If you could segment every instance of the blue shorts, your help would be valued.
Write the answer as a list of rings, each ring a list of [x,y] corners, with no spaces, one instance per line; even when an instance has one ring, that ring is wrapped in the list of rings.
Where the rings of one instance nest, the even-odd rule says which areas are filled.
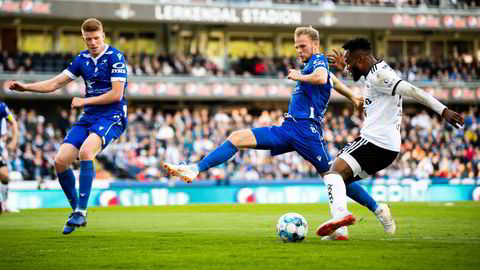
[[[126,128],[127,122],[126,118],[122,116],[118,115],[112,115],[110,116],[82,116],[78,122],[74,124],[68,133],[63,142],[64,143],[72,144],[74,146],[79,149],[89,135],[92,132],[98,135],[102,140],[102,150],[106,148],[110,143],[119,138]]]
[[[306,119],[297,119],[296,121],[291,118],[287,118],[280,126],[271,126],[251,129],[256,139],[257,143],[256,149],[269,150],[273,156],[289,152],[295,151],[312,164],[320,174],[329,170],[332,161],[327,149],[327,145],[323,139],[323,127],[318,123],[312,120]]]

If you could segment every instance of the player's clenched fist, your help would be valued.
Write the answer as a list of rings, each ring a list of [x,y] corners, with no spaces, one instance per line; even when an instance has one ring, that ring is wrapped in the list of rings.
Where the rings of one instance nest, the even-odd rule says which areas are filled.
[[[329,61],[332,66],[341,71],[343,71],[345,68],[346,64],[344,54],[340,52],[333,49],[333,53],[327,55]]]
[[[71,108],[76,108],[85,106],[84,105],[84,98],[75,97],[72,99]]]
[[[287,78],[295,81],[299,80],[299,76],[301,75],[300,72],[294,69],[290,69],[288,72],[288,74]]]
[[[26,91],[26,87],[25,84],[20,83],[15,81],[10,81],[12,82],[7,82],[7,85],[8,89],[15,91],[23,92]]]

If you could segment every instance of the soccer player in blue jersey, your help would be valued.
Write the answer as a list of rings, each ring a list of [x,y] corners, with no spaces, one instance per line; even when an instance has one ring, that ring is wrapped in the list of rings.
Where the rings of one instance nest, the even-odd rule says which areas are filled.
[[[63,234],[70,234],[76,227],[85,226],[87,222],[87,206],[94,176],[93,160],[95,156],[123,133],[127,124],[127,108],[124,93],[127,86],[127,70],[123,53],[104,43],[105,36],[101,22],[96,19],[91,18],[84,21],[81,27],[82,36],[88,49],[79,53],[69,67],[57,76],[49,80],[28,84],[16,82],[11,83],[9,88],[13,90],[43,93],[53,92],[81,76],[84,81],[86,88],[85,98],[73,97],[71,104],[72,108],[84,107],[84,112],[81,118],[71,129],[65,138],[55,158],[55,168],[62,188],[73,210],[64,228]],[[76,158],[80,158],[79,197],[75,185],[75,178],[70,166]]]
[[[13,115],[10,111],[8,107],[4,102],[0,102],[0,163],[0,212],[1,214],[4,210],[9,211],[16,210],[9,207],[8,208],[6,204],[8,197],[8,189],[9,175],[7,163],[8,161],[8,152],[5,147],[6,127],[6,122],[11,123],[12,131],[12,138],[10,142],[7,147],[9,151],[15,151],[17,142],[18,132],[18,125]]]
[[[293,89],[288,112],[285,120],[281,126],[273,126],[241,130],[233,132],[223,144],[215,149],[198,163],[189,165],[176,165],[165,163],[164,167],[167,172],[175,176],[179,176],[183,181],[190,183],[196,178],[198,174],[227,161],[240,149],[252,148],[271,151],[272,155],[277,155],[289,152],[295,151],[312,164],[321,176],[328,171],[332,162],[331,158],[327,150],[327,145],[323,138],[323,124],[324,114],[327,108],[334,79],[336,88],[342,95],[349,91],[345,86],[328,71],[328,63],[326,57],[319,52],[319,32],[311,27],[298,27],[295,31],[294,37],[297,54],[305,65],[301,72],[293,69],[289,70],[288,78],[297,82]],[[361,204],[366,206],[378,215],[379,206],[359,184],[348,185],[347,192],[350,197]],[[347,240],[347,233],[343,232],[331,240]],[[353,97],[350,91],[350,99],[356,103],[363,102],[362,97]]]

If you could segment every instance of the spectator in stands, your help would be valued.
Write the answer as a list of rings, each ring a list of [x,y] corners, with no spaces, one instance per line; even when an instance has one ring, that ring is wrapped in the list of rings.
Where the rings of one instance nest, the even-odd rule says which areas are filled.
[[[252,76],[266,76],[274,78],[285,78],[289,68],[299,69],[301,65],[296,58],[288,57],[277,57],[273,58],[260,56],[250,57],[243,56],[238,59],[229,58],[231,62],[226,66],[227,70],[220,69],[212,60],[199,53],[188,55],[168,55],[164,54],[150,55],[143,52],[133,55],[126,52],[127,68],[129,74],[147,76],[193,75],[198,77],[228,74],[247,77]],[[477,80],[480,73],[480,60],[470,54],[463,53],[459,55],[454,55],[449,59],[432,61],[428,58],[413,56],[405,62],[398,60],[389,61],[389,63],[399,76],[410,81],[421,81],[426,82],[437,81],[441,82],[460,81],[470,81]],[[0,72],[33,73],[51,72],[53,70],[62,71],[74,55],[54,53],[36,54],[18,53],[10,55],[4,51],[0,54]],[[347,75],[337,72],[337,76],[346,79],[352,79]],[[48,59],[50,64],[45,64]]]
[[[156,111],[151,107],[137,109],[129,115],[129,127],[125,135],[98,157],[103,167],[119,178],[136,179],[140,181],[172,181],[163,175],[160,162],[166,160],[177,163],[183,161],[190,163],[200,160],[214,145],[223,140],[234,129],[280,124],[284,120],[281,111],[263,111],[253,116],[245,107],[228,111],[223,109],[212,111],[204,109],[183,110],[172,113]],[[444,127],[436,116],[430,116],[426,111],[404,116],[402,123],[402,152],[393,165],[380,175],[399,177],[480,177],[480,109],[476,106],[469,109],[465,114],[465,130],[460,132]],[[68,129],[77,115],[76,111],[61,110],[58,119],[46,119],[34,110],[27,111],[23,108],[17,115],[21,141],[16,157],[11,160],[12,168],[17,168],[27,180],[56,178],[53,168],[53,157],[62,141],[64,129]],[[240,151],[233,161],[219,168],[200,175],[200,179],[229,179],[228,181],[251,179],[296,179],[317,176],[314,168],[293,152],[279,158],[271,158],[267,151]],[[325,139],[328,143],[329,151],[334,157],[344,145],[355,138],[362,123],[360,114],[344,109],[339,113],[327,112],[325,116]]]

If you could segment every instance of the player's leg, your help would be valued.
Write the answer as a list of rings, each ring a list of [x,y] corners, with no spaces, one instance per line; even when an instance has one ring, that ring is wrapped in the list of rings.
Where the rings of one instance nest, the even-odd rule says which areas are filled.
[[[250,129],[246,129],[233,132],[223,144],[215,149],[199,162],[191,165],[174,165],[166,163],[164,166],[168,173],[181,177],[184,181],[189,183],[193,181],[199,173],[221,164],[227,161],[237,153],[239,149],[248,149],[271,150],[272,155],[276,155],[292,151],[294,150],[288,142],[288,135],[285,131],[285,126],[289,123],[285,123],[281,126],[273,126]]]
[[[8,165],[4,162],[3,158],[0,158],[0,214],[4,211],[6,211],[6,204],[8,197],[8,184],[9,180],[8,175],[8,167],[5,165]]]
[[[380,211],[384,205],[382,204],[379,205],[361,185],[355,182],[346,185],[346,192],[347,196],[355,201],[360,204],[366,207],[375,214],[378,218],[380,213],[388,213],[384,211]],[[322,237],[322,240],[348,240],[348,228],[345,226],[343,226],[330,235]]]
[[[102,150],[102,141],[101,137],[97,134],[91,133],[82,145],[79,152],[80,164],[80,174],[79,201],[77,211],[86,211],[89,197],[93,181],[94,175],[95,174],[93,164],[93,160],[98,153]]]
[[[227,139],[223,144],[215,149],[206,156],[199,162],[197,164],[200,173],[211,168],[217,166],[226,162],[237,153],[239,149],[256,148],[256,139],[251,129],[245,129],[243,130],[234,131]]]
[[[316,233],[320,236],[326,236],[331,234],[341,227],[355,224],[355,216],[349,212],[347,207],[346,186],[343,179],[348,179],[353,176],[353,171],[345,161],[340,158],[336,158],[330,170],[324,175],[324,182],[327,188],[330,210],[333,218],[324,223],[318,227]]]
[[[366,207],[373,213],[377,210],[378,210],[379,205],[361,185],[355,182],[346,185],[346,192],[347,196],[355,201],[360,204]]]
[[[99,153],[110,144],[110,143],[119,138],[126,128],[126,120],[119,116],[113,116],[97,119],[90,120],[93,124],[88,128],[89,135],[82,144],[79,150],[80,167],[79,184],[79,196],[78,205],[72,217],[67,221],[67,225],[78,227],[87,225],[87,210],[89,198],[95,173],[93,164],[93,160],[96,156]]]
[[[184,182],[191,183],[195,179],[200,172],[206,171],[210,168],[217,166],[226,162],[237,153],[239,149],[252,148],[256,147],[256,141],[255,137],[250,129],[245,129],[243,130],[236,131],[231,134],[224,143],[216,148],[196,164],[184,165],[177,165],[166,163],[164,163],[164,167],[167,172],[175,176],[179,176]]]
[[[359,137],[351,144],[343,149],[336,160],[330,171],[339,174],[348,186],[353,184],[351,183],[360,179],[366,178],[387,167],[393,162],[398,154],[398,152],[396,152],[381,148],[367,141],[366,139]],[[396,228],[395,223],[386,204],[380,204],[376,207],[376,203],[369,195],[361,194],[362,193],[367,193],[363,190],[358,190],[364,201],[362,204],[366,205],[373,211],[384,227],[385,233],[393,234]]]
[[[82,145],[79,150],[80,165],[79,186],[79,196],[77,208],[71,218],[67,221],[67,225],[77,227],[86,226],[87,222],[86,215],[87,217],[87,207],[94,176],[93,158],[101,151],[102,147],[102,140],[96,133],[91,133]]]
[[[79,149],[88,135],[88,130],[86,126],[87,123],[82,119],[70,129],[54,159],[54,165],[59,181],[59,183],[72,209],[72,213],[69,215],[69,219],[72,217],[77,207],[78,201],[78,196],[76,188],[76,179],[70,166],[78,157]],[[67,221],[64,226],[63,230],[63,234],[70,234],[75,230],[75,226],[70,226]]]
[[[354,216],[347,211],[347,205],[345,186],[344,182],[337,181],[337,179],[329,179],[329,171],[331,163],[331,158],[327,150],[327,145],[323,139],[322,128],[320,124],[310,121],[301,120],[294,122],[292,130],[291,130],[294,134],[291,138],[291,143],[296,151],[305,159],[311,163],[322,176],[326,171],[327,173],[323,179],[328,190],[331,212],[335,219],[336,219],[334,224],[336,227],[329,226],[328,231],[324,234],[322,236],[330,235],[331,234],[344,225],[351,225],[355,220]]]
[[[355,184],[354,181],[369,177],[379,171],[384,169],[394,162],[394,161],[398,155],[398,152],[391,151],[377,146],[361,138],[364,142],[357,147],[346,151],[342,151],[339,156],[348,163],[354,172],[354,177],[345,182]],[[385,203],[381,203],[376,206],[376,210],[372,199],[369,203],[369,208],[376,216],[384,228],[385,233],[394,234],[396,230],[396,224],[391,214],[389,206]]]
[[[72,216],[77,206],[78,201],[78,197],[76,187],[76,180],[72,170],[70,166],[73,162],[78,156],[78,149],[73,145],[69,143],[63,143],[60,148],[55,157],[54,162],[55,170],[56,170],[60,185],[72,209],[72,212],[69,216],[69,220]],[[65,223],[63,230],[63,234],[67,235],[71,233],[75,230],[75,226],[71,226]]]
[[[65,194],[70,205],[73,211],[76,209],[78,201],[77,192],[75,185],[76,184],[76,180],[72,170],[70,166],[73,162],[78,156],[78,149],[73,145],[69,143],[63,143],[60,148],[55,157],[54,162],[55,169],[59,180],[60,185]]]
[[[325,177],[326,172],[328,171],[331,163],[331,159],[330,156],[326,150],[326,146],[325,142],[321,141],[310,141],[304,137],[302,137],[300,142],[295,143],[295,148],[298,153],[305,159],[315,166],[316,169],[322,177]],[[348,230],[346,226],[341,226],[333,230],[331,234],[329,234],[322,238],[322,240],[348,240]],[[329,199],[332,200],[331,193],[331,187],[327,185],[326,181],[324,180],[326,186],[329,191]],[[330,207],[330,211],[332,216],[336,217],[334,209],[336,208]],[[346,199],[345,202],[346,205]]]

